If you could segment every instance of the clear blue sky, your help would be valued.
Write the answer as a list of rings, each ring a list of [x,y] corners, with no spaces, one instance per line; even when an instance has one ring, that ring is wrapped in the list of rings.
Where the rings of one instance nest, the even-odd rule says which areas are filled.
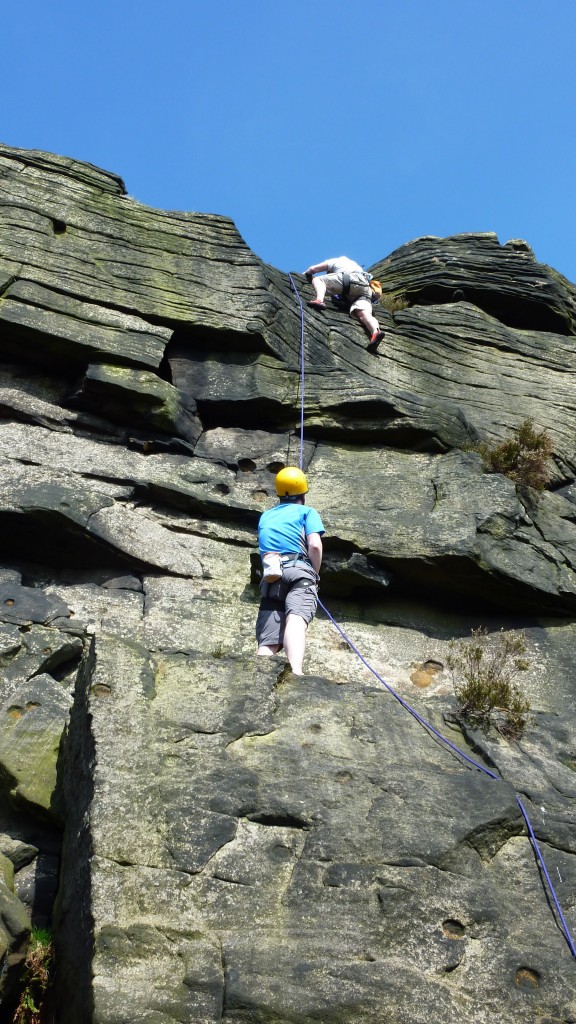
[[[94,163],[122,175],[132,197],[160,208],[218,213],[231,216],[253,251],[282,270],[298,270],[325,257],[345,253],[368,266],[408,240],[426,234],[446,235],[466,231],[495,231],[502,242],[514,237],[526,238],[538,257],[576,282],[576,254],[574,242],[576,135],[574,128],[576,0],[374,0],[371,4],[260,0],[201,2],[197,0],[99,0],[85,5],[77,0],[20,0],[2,15],[2,91],[0,139],[10,145],[48,150]]]

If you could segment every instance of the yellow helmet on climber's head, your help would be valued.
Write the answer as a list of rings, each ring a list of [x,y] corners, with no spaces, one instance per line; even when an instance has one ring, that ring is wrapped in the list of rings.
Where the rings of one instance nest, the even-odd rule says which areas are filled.
[[[305,474],[299,468],[293,467],[285,467],[277,473],[275,480],[276,490],[279,497],[286,499],[294,498],[308,493],[308,487]]]

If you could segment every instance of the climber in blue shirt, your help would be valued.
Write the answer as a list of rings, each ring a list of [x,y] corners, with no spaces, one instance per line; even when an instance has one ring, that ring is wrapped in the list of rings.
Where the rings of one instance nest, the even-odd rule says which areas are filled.
[[[317,609],[319,572],[322,559],[322,536],[325,531],[320,516],[316,510],[305,505],[305,496],[308,491],[307,481],[303,472],[295,467],[285,467],[275,476],[276,490],[280,500],[279,504],[261,515],[258,528],[258,539],[263,568],[262,594],[256,625],[259,656],[272,656],[284,647],[293,672],[301,676],[305,647],[306,630]]]

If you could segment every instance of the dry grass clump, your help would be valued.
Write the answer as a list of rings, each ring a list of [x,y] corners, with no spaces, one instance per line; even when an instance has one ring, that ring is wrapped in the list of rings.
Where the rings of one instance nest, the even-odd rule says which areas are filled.
[[[392,314],[401,311],[409,306],[409,302],[404,293],[392,293],[390,294],[382,293],[379,300],[381,305]]]
[[[471,448],[481,455],[485,468],[488,472],[505,474],[520,487],[530,487],[538,491],[544,490],[551,478],[550,458],[553,452],[553,442],[546,430],[540,431],[536,430],[531,419],[525,419],[511,437],[496,445],[491,445],[486,442],[481,442]]]
[[[447,663],[451,672],[461,715],[476,727],[487,728],[492,725],[503,735],[510,739],[520,736],[525,726],[530,704],[520,689],[513,681],[518,674],[527,670],[531,666],[526,656],[526,642],[523,634],[505,634],[503,629],[494,637],[490,637],[484,626],[472,631],[471,639],[451,642]]]

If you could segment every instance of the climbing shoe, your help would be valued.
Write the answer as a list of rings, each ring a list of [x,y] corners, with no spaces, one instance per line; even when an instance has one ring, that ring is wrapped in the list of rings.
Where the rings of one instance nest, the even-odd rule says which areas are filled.
[[[311,300],[306,304],[311,308],[321,310],[325,310],[327,305],[323,302],[316,300]]]
[[[373,354],[376,354],[379,344],[384,337],[384,331],[380,330],[376,330],[372,335],[369,343],[367,347],[367,351]]]

